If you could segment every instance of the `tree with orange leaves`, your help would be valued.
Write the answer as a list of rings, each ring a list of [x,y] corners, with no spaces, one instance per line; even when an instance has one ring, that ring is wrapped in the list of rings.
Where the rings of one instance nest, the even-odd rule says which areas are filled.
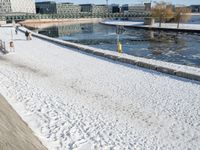
[[[190,16],[191,12],[191,9],[186,7],[177,7],[176,9],[175,7],[174,16],[174,21],[178,22],[177,23],[177,28],[179,28],[181,20],[182,22],[186,22],[190,19],[191,15]]]
[[[159,27],[161,27],[161,23],[164,22],[172,20],[176,22],[177,22],[177,28],[179,28],[180,24],[180,22],[187,22],[190,18],[191,9],[190,9],[186,7],[180,7],[174,8],[173,5],[170,4],[165,2],[157,2],[155,6],[152,8],[151,13],[152,17],[153,17],[157,20],[159,20]]]
[[[173,7],[171,7],[171,5],[165,2],[160,2],[156,3],[156,5],[152,8],[151,12],[152,16],[153,17],[157,20],[159,20],[159,27],[161,27],[161,24],[164,20],[164,22],[168,21],[172,19],[174,15],[173,11]]]

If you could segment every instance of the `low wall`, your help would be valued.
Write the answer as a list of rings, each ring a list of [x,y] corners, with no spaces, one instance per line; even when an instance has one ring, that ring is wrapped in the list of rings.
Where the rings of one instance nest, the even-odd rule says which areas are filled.
[[[69,25],[73,24],[88,23],[97,23],[103,21],[103,19],[97,18],[84,18],[80,19],[41,19],[27,20],[20,22],[19,23],[25,27],[27,27],[31,29],[37,29],[49,27],[57,25]]]
[[[140,25],[130,25],[122,24],[120,25],[130,29],[132,28],[133,29],[141,29],[145,30],[158,31],[174,32],[179,32],[194,33],[200,33],[200,29],[190,28],[177,28],[163,27],[163,23],[161,27],[156,27],[152,25],[144,25],[146,24]],[[120,24],[109,23],[105,22],[99,22],[102,24],[109,26],[116,26]]]
[[[35,19],[27,20],[19,22],[19,23],[24,24],[40,23],[58,23],[73,22],[89,22],[87,21],[92,22],[98,22],[104,20],[100,18],[80,18],[78,19]]]
[[[52,38],[42,35],[36,33],[32,33],[33,36],[47,41],[65,46],[72,48],[88,53],[92,54],[113,60],[132,65],[134,65],[145,68],[168,74],[173,75],[184,78],[193,80],[200,81],[200,69],[187,66],[187,69],[183,69],[186,67],[184,66],[181,68],[182,65],[178,65],[174,64],[174,65],[168,67],[168,64],[172,64],[170,63],[159,61],[156,60],[156,61],[144,58],[140,58],[133,56],[124,55],[116,52],[113,52],[106,50],[99,49],[91,47],[84,45],[74,43]],[[24,28],[20,28],[20,31],[24,32],[29,29]],[[171,67],[174,66],[176,67]],[[197,70],[199,71],[194,71]]]

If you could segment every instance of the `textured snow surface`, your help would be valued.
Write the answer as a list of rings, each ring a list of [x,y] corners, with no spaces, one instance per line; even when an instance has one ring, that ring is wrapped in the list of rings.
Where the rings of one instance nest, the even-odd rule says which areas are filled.
[[[84,150],[95,149],[101,150],[108,149],[165,149],[200,149],[200,83],[193,81],[176,77],[137,67],[128,65],[89,55],[41,40],[35,38],[31,41],[26,41],[23,33],[19,33],[18,35],[14,35],[15,53],[11,53],[7,55],[0,55],[0,91],[21,116],[33,130],[34,132],[49,149],[60,149],[64,150],[69,149],[80,149]],[[1,37],[8,42],[10,38],[11,28],[1,28],[0,33]]]

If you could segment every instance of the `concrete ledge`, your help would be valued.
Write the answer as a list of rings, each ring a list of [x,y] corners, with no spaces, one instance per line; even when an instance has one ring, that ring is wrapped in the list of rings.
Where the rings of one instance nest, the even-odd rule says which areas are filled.
[[[200,76],[198,75],[188,73],[179,71],[174,73],[176,74],[174,75],[181,77],[194,80],[200,81]]]
[[[145,62],[138,61],[137,63],[136,61],[136,65],[142,67],[154,70],[157,70],[158,67],[154,65],[150,64],[149,64]]]
[[[99,49],[83,45],[69,42],[49,37],[35,33],[32,32],[32,35],[35,37],[54,43],[68,47],[72,48],[88,53],[98,56],[113,60],[132,65],[134,65],[148,69],[154,70],[159,72],[177,76],[180,77],[192,80],[200,81],[200,69],[194,73],[192,73],[186,69],[183,70],[171,68],[161,64],[165,62],[159,61],[155,61],[158,62],[163,62],[161,63],[151,63],[149,60],[151,59],[141,58],[133,56],[126,57],[125,55],[113,52],[106,50]],[[20,28],[20,31],[24,32],[29,29],[24,28]],[[178,68],[183,65],[177,65],[178,67],[176,68]],[[166,61],[166,64],[170,64],[172,63],[167,63]],[[189,70],[193,70],[195,68],[193,68]],[[188,68],[190,68],[189,65]]]
[[[180,32],[195,33],[200,33],[200,29],[188,28],[177,28],[163,27],[164,26],[160,27],[157,27],[149,25],[134,25],[124,24],[120,24],[120,25],[130,29],[132,28],[139,29],[148,30],[157,31],[176,32]],[[111,26],[117,26],[118,24],[113,23],[101,22],[99,23],[104,25]]]
[[[104,57],[115,61],[119,60],[118,56],[113,55],[109,54],[104,54]]]
[[[47,148],[42,145],[42,144],[34,134],[28,126],[13,109],[4,98],[4,97],[0,95],[0,140],[0,150],[47,150]]]
[[[173,75],[177,75],[174,73],[177,71],[173,69],[160,66],[159,66],[155,69],[160,72],[169,74]]]
[[[121,57],[119,59],[120,62],[129,64],[134,65],[138,64],[136,63],[138,62],[134,60]]]
[[[106,55],[102,52],[96,51],[93,51],[93,54],[99,56],[104,57]]]
[[[128,28],[134,28],[147,30],[158,31],[164,31],[168,32],[166,31],[175,32],[180,32],[195,33],[200,33],[200,30],[192,29],[177,29],[171,28],[157,27],[150,27],[136,26],[125,26]]]

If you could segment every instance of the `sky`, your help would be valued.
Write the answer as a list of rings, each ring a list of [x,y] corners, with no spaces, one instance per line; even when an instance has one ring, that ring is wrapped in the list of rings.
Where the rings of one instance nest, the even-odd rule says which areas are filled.
[[[101,4],[106,4],[106,0],[77,0],[75,1],[77,2],[73,2],[76,0],[40,0],[36,0],[36,2],[45,1],[49,1],[64,2],[70,2],[77,4],[81,4],[85,3],[84,4],[88,3]],[[163,1],[169,2],[173,4],[180,4],[189,5],[196,4],[200,5],[200,0],[165,0]],[[146,2],[152,1],[150,0],[108,0],[109,2],[109,4],[115,3],[120,4],[129,4],[142,3],[143,1]],[[153,1],[155,0],[152,0]]]

